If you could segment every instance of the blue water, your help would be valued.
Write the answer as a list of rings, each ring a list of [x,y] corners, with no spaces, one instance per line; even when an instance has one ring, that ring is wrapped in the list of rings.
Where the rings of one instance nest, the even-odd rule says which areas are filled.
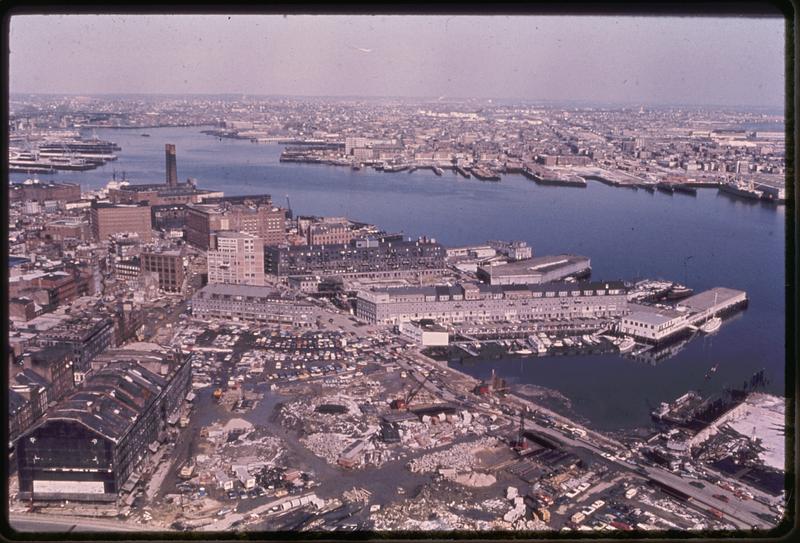
[[[268,193],[283,206],[288,194],[295,214],[341,215],[377,224],[387,230],[434,237],[445,245],[478,244],[490,239],[525,239],[537,255],[570,252],[591,257],[594,279],[649,277],[685,281],[697,291],[717,286],[746,290],[751,301],[741,317],[729,320],[713,338],[697,338],[676,356],[653,366],[616,356],[560,357],[482,361],[458,367],[471,374],[485,377],[494,368],[511,382],[535,384],[559,390],[572,400],[574,411],[600,428],[625,428],[647,423],[648,405],[672,399],[692,388],[715,393],[726,385],[738,386],[757,369],[765,368],[771,381],[768,391],[784,394],[785,282],[785,209],[736,200],[711,189],[699,189],[696,197],[613,188],[591,181],[586,189],[540,186],[520,176],[505,176],[499,184],[462,178],[448,171],[441,178],[429,171],[387,173],[319,165],[281,164],[278,159],[282,146],[256,144],[239,140],[222,140],[201,134],[198,128],[148,129],[149,139],[132,130],[97,130],[98,137],[118,142],[123,148],[119,160],[91,172],[57,174],[48,178],[81,183],[86,188],[101,188],[115,171],[135,183],[164,181],[164,143],[176,143],[179,178],[195,177],[202,188],[221,189],[228,195]],[[717,362],[719,369],[710,381],[703,380],[704,373]],[[11,174],[11,180],[22,181],[26,175]]]

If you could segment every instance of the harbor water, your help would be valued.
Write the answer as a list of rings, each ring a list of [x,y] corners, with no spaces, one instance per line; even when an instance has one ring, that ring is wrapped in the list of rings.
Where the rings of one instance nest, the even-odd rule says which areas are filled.
[[[342,215],[412,236],[427,235],[448,246],[484,243],[488,239],[526,240],[536,255],[575,253],[591,257],[593,279],[662,278],[686,283],[698,292],[718,285],[747,291],[750,300],[746,310],[725,322],[718,334],[694,339],[675,355],[654,365],[616,355],[533,357],[503,356],[450,362],[453,366],[477,377],[488,377],[493,369],[513,385],[532,384],[557,390],[570,400],[572,411],[599,429],[625,429],[648,424],[649,406],[671,400],[692,388],[708,394],[739,385],[762,367],[770,380],[767,391],[784,395],[785,285],[785,208],[739,200],[714,189],[698,189],[696,196],[610,187],[591,180],[586,188],[540,186],[519,175],[505,175],[500,183],[466,179],[448,170],[441,177],[430,171],[383,173],[366,168],[356,171],[346,167],[278,162],[283,146],[217,138],[200,133],[201,127],[134,130],[96,130],[97,137],[120,143],[119,159],[90,172],[62,172],[40,178],[80,183],[85,190],[103,187],[115,174],[134,183],[164,182],[164,143],[176,144],[179,179],[196,178],[201,188],[222,190],[228,195],[270,193],[277,204],[285,206],[288,194],[294,214]],[[703,377],[715,363],[720,366],[709,380]],[[11,181],[22,181],[30,175],[10,174]]]

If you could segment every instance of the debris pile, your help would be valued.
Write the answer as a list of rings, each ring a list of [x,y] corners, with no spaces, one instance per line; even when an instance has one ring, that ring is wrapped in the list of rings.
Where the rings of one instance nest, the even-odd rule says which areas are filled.
[[[492,447],[497,444],[497,439],[492,437],[485,437],[474,441],[457,444],[447,449],[430,453],[415,459],[408,463],[409,470],[415,473],[426,473],[435,471],[441,468],[449,468],[459,470],[463,470],[472,469],[477,463],[476,454],[482,450]]]

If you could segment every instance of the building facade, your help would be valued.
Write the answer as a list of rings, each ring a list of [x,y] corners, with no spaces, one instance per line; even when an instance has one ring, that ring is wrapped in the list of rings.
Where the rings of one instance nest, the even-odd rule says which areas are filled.
[[[436,275],[446,271],[444,248],[433,240],[422,239],[415,241],[405,241],[354,240],[347,244],[265,248],[265,272],[278,276],[301,275],[337,275],[349,277],[366,276],[378,276],[387,272],[411,272],[424,275]]]
[[[554,281],[558,281],[570,276],[581,277],[588,275],[591,271],[591,262],[589,258],[575,255],[562,254],[562,255],[543,256],[502,264],[479,266],[477,275],[480,279],[493,285],[539,284]]]
[[[110,317],[82,316],[69,319],[53,328],[42,332],[37,338],[37,342],[45,346],[58,346],[63,345],[69,347],[74,355],[74,377],[76,382],[82,382],[86,374],[89,370],[91,361],[98,355],[114,345],[114,324]]]
[[[104,241],[111,235],[125,233],[135,233],[144,241],[152,241],[151,214],[150,206],[146,204],[117,205],[107,204],[100,204],[93,202],[90,214],[90,222],[94,239],[98,241]]]
[[[162,252],[142,251],[140,259],[141,272],[153,272],[158,274],[159,282],[159,288],[165,292],[180,293],[183,287],[185,275],[184,257],[181,252],[177,250]]]
[[[604,283],[551,283],[539,285],[515,285],[503,286],[474,283],[463,283],[452,286],[412,287],[384,289],[359,292],[356,301],[356,315],[367,322],[381,324],[397,324],[412,320],[429,319],[441,323],[553,320],[557,319],[598,318],[618,317],[627,313],[627,290],[622,282],[615,281]]]
[[[272,206],[270,195],[231,197],[210,199],[201,205],[193,205],[188,207],[186,218],[186,241],[203,250],[208,250],[212,245],[212,233],[219,231],[235,231],[248,233],[261,238],[266,246],[278,245],[286,242],[286,210]]]
[[[10,201],[19,201],[32,200],[43,202],[47,200],[51,200],[71,202],[76,201],[81,199],[81,190],[80,185],[73,183],[60,183],[51,182],[47,183],[16,183],[9,186],[9,197]]]
[[[314,306],[308,303],[292,297],[286,297],[268,287],[218,284],[210,284],[195,293],[192,299],[192,314],[198,318],[217,318],[237,321],[271,323],[310,326],[314,323]]]
[[[247,233],[226,231],[215,233],[214,248],[207,251],[208,283],[220,283],[250,285],[264,285],[264,244],[262,239]]]
[[[148,454],[148,446],[157,441],[167,426],[167,422],[191,388],[191,366],[189,361],[174,353],[175,360],[168,364],[166,374],[158,374],[132,361],[116,361],[95,372],[82,388],[65,398],[20,438],[17,443],[17,460],[20,494],[22,499],[92,501],[115,501],[121,489],[132,474],[140,469]]]

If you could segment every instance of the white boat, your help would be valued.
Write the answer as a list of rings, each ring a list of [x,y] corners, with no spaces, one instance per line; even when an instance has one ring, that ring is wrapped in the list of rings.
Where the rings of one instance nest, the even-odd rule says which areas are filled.
[[[700,330],[705,333],[708,334],[712,333],[716,331],[721,327],[722,319],[718,317],[712,317],[702,325],[701,324]]]
[[[700,330],[705,333],[708,334],[715,332],[720,328],[722,322],[721,318],[717,317],[715,313],[712,313],[712,317],[705,322],[700,326]],[[717,300],[718,296],[715,292],[714,302],[714,306],[716,309]]]
[[[618,346],[620,353],[625,353],[631,351],[635,347],[636,343],[633,337],[627,336],[618,344]]]

